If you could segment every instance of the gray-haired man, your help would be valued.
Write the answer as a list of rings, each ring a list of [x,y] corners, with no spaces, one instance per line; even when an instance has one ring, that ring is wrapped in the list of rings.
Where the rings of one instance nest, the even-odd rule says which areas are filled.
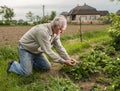
[[[70,58],[64,47],[62,45],[60,39],[60,34],[65,30],[67,26],[67,22],[64,16],[57,16],[59,17],[55,17],[51,23],[48,23],[37,25],[33,27],[26,33],[23,36],[19,41],[18,51],[20,60],[19,64],[17,61],[13,61],[9,62],[7,72],[14,72],[21,75],[26,76],[30,75],[32,73],[32,69],[33,67],[37,67],[39,69],[46,70],[50,70],[51,65],[50,64],[50,63],[45,56],[44,53],[46,54],[55,62],[63,63],[70,66],[74,66],[75,64],[72,63],[74,59]],[[53,47],[54,47],[58,54],[57,54],[51,49],[53,45]]]

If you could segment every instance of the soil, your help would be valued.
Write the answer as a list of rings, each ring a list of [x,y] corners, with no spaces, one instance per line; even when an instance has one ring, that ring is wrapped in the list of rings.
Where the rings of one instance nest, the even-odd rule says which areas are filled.
[[[0,26],[0,45],[16,45],[21,37],[22,37],[22,35],[26,33],[32,26],[13,26],[15,27],[7,26]],[[81,28],[82,32],[89,31],[102,30],[106,29],[107,26],[105,25],[83,25]],[[65,31],[64,31],[63,35],[74,34],[77,32],[79,32],[80,28],[80,26],[78,25],[69,25]]]
[[[17,45],[19,40],[23,35],[24,34],[33,26],[13,26],[15,27],[7,26],[0,26],[0,45]],[[90,90],[94,84],[96,80],[95,81],[96,76],[93,76],[91,79],[91,81],[83,82],[84,81],[79,81],[76,83],[80,88],[81,86],[83,90],[81,91],[90,91]],[[82,25],[81,29],[83,33],[84,32],[89,31],[101,30],[104,30],[109,26],[103,25]],[[73,34],[77,32],[79,32],[80,28],[80,26],[78,25],[69,25],[66,30],[65,30],[63,35]],[[57,63],[53,63],[52,61],[51,65],[52,63],[52,67],[50,72],[49,72],[45,74],[49,74],[49,73],[54,76],[55,75],[60,75],[59,69],[60,70],[62,66],[62,65]],[[73,58],[78,59],[78,56],[73,56]]]

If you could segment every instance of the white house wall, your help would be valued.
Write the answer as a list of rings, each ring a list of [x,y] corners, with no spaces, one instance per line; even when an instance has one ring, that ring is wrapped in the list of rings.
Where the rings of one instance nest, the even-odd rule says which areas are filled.
[[[83,24],[96,23],[100,23],[100,21],[98,20],[100,17],[100,15],[80,15],[76,15],[75,20],[71,20],[73,19],[69,16],[67,17],[67,21],[71,23],[80,23],[80,18],[81,16],[81,21]],[[92,16],[93,19],[91,20],[90,16],[91,17]],[[95,19],[93,18],[96,17]]]

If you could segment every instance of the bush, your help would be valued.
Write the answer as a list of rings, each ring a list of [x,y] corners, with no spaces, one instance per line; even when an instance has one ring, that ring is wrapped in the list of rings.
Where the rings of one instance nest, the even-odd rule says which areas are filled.
[[[110,18],[112,22],[111,27],[109,29],[109,36],[110,36],[112,40],[111,41],[111,45],[115,47],[116,50],[120,50],[120,16],[119,16],[115,14],[112,14],[111,13]]]

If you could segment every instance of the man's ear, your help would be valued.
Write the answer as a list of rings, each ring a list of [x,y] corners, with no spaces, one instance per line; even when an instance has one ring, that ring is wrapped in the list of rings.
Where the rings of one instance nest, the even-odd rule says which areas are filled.
[[[54,24],[52,27],[52,31],[54,32],[56,27]]]
[[[54,28],[57,28],[57,25],[53,25]]]

